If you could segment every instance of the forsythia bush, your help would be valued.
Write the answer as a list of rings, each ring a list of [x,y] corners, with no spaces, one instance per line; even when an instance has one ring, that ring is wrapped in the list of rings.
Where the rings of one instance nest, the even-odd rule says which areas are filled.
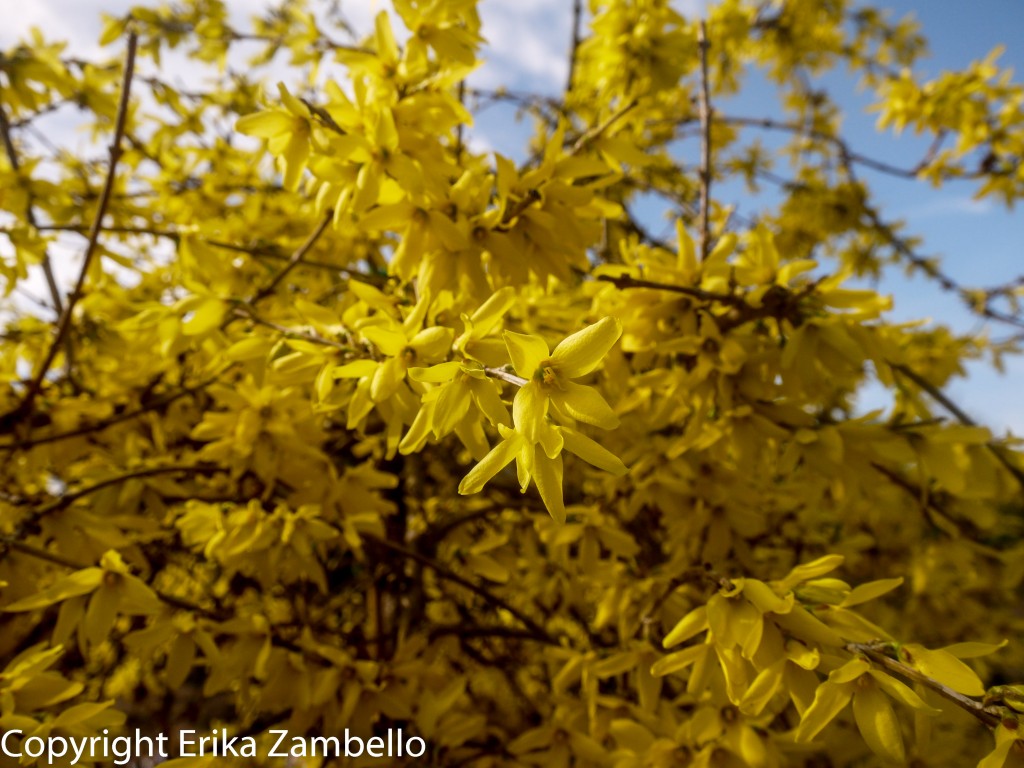
[[[924,45],[913,26],[843,0],[724,0],[701,22],[679,16],[667,0],[591,0],[587,20],[577,11],[567,87],[559,98],[466,85],[487,50],[475,0],[396,0],[364,38],[324,11],[287,0],[244,31],[231,26],[223,0],[190,0],[105,21],[107,61],[81,61],[41,35],[0,55],[0,250],[5,298],[0,356],[0,728],[40,736],[226,728],[263,740],[274,727],[296,734],[376,734],[397,726],[428,744],[426,754],[389,764],[452,766],[1024,766],[1024,523],[1024,462],[1014,444],[973,423],[942,391],[968,360],[1018,352],[1014,335],[995,342],[938,327],[887,322],[889,299],[850,280],[902,268],[928,276],[988,323],[1020,331],[1019,285],[960,286],[876,205],[863,171],[962,185],[1010,205],[1024,194],[1024,93],[991,58],[924,83],[909,74]],[[839,132],[840,114],[820,78],[848,67],[873,96],[881,130],[906,128],[935,139],[920,163],[899,168],[859,154]],[[473,150],[472,112],[508,101],[537,127],[523,160]],[[734,115],[731,104],[753,70],[778,90],[781,105],[772,117]],[[80,156],[46,141],[47,114],[74,115],[102,149]],[[183,53],[212,74],[185,89],[160,60]],[[658,199],[674,212],[676,238],[662,241],[639,211]],[[755,214],[728,204],[741,185],[771,187],[770,204]],[[864,414],[855,397],[873,381],[891,393],[891,407]],[[261,67],[275,58],[294,64],[294,81],[263,89]],[[50,295],[31,306],[21,292],[34,276]],[[286,764],[270,758],[204,758],[218,764]],[[786,144],[777,154],[757,141],[769,133]]]

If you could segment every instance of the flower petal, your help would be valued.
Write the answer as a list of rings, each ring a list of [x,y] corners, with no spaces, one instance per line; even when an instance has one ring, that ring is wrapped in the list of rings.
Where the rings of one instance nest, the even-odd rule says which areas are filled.
[[[629,470],[619,458],[590,438],[572,429],[564,427],[560,429],[564,442],[564,448],[594,466],[619,477]]]
[[[878,755],[901,764],[905,762],[905,751],[899,723],[887,697],[873,684],[858,688],[853,698],[853,709],[858,728],[868,746]]]
[[[519,389],[513,401],[513,417],[515,429],[523,435],[530,444],[536,443],[539,438],[539,430],[544,423],[547,415],[548,397],[537,382],[531,381]]]
[[[563,389],[559,391],[554,391],[550,393],[551,400],[560,411],[571,418],[606,429],[615,429],[619,424],[619,420],[608,404],[595,388],[566,381],[562,383]]]
[[[467,474],[460,483],[458,492],[463,495],[473,494],[479,492],[489,480],[515,458],[522,444],[522,438],[516,434],[498,444],[476,465]]]
[[[814,700],[810,707],[806,710],[796,731],[795,738],[797,742],[803,742],[810,741],[834,719],[846,706],[850,700],[853,688],[851,684],[839,684],[825,680],[817,689]]]
[[[571,335],[558,344],[551,356],[561,374],[568,378],[583,376],[597,368],[603,358],[622,333],[621,323],[615,318],[608,317]]]
[[[521,334],[509,331],[504,331],[504,338],[509,355],[517,374],[527,379],[531,379],[543,360],[548,357],[548,347],[544,340],[536,336]]]
[[[566,512],[563,501],[562,481],[563,477],[563,463],[560,455],[553,459],[548,458],[542,451],[536,451],[534,457],[533,476],[545,506],[555,521],[559,523],[565,523]]]

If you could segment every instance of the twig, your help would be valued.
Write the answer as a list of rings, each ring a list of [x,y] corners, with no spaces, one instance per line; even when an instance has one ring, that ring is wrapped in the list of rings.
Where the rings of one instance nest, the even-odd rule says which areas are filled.
[[[278,286],[296,266],[300,264],[305,256],[312,248],[331,222],[333,215],[333,211],[328,209],[317,227],[293,253],[284,267],[261,289],[252,298],[249,303],[254,305],[274,292]]]
[[[979,425],[972,419],[951,400],[936,386],[912,369],[902,364],[889,363],[890,368],[906,377],[940,404],[956,418],[961,424],[973,427]],[[1024,471],[1019,467],[1015,466],[999,445],[989,441],[985,445],[993,455],[1010,473],[1024,490]]]
[[[275,247],[242,245],[199,235],[187,233],[214,247],[248,255],[255,258],[263,258],[280,261],[288,261],[292,257],[281,252]],[[147,236],[166,239],[176,243],[186,234],[173,229],[162,229],[150,227],[116,225],[103,228],[102,232],[115,234]],[[368,274],[350,267],[309,259],[302,259],[302,266],[337,272],[357,281],[380,285],[386,282],[386,277]],[[84,234],[87,228],[83,225],[67,224],[52,224],[38,226],[40,232],[53,231]],[[0,227],[0,233],[10,232],[8,228]]]
[[[569,153],[572,155],[579,153],[589,143],[603,134],[616,122],[637,106],[638,101],[634,98],[618,109],[603,122],[593,127],[580,136],[573,145]]]
[[[91,434],[130,420],[171,404],[179,399],[196,393],[218,380],[225,371],[221,371],[216,374],[194,385],[182,389],[172,394],[162,397],[136,409],[117,414],[94,424],[88,425],[65,431],[24,440],[11,444],[0,445],[0,451],[9,451],[17,449],[27,449],[41,445]]]
[[[956,691],[911,667],[885,654],[881,648],[886,647],[878,644],[850,643],[845,646],[849,652],[866,657],[876,664],[905,679],[922,685],[955,704],[991,728],[997,727],[1002,719],[998,710],[985,706],[980,702]]]
[[[706,260],[710,252],[710,202],[711,180],[711,133],[712,111],[710,100],[710,93],[707,56],[709,45],[707,34],[706,22],[701,20],[698,30],[698,42],[700,54],[700,62],[701,82],[699,91],[698,108],[701,130],[700,187],[699,222],[699,253],[702,261]]]
[[[212,474],[225,471],[221,466],[186,465],[173,466],[153,467],[135,470],[99,481],[93,484],[61,496],[49,503],[35,510],[31,516],[31,521],[36,521],[53,512],[66,508],[78,500],[106,488],[134,479],[169,474],[187,473],[204,474]]]
[[[6,431],[30,414],[36,397],[41,389],[42,383],[70,329],[74,308],[83,295],[84,285],[95,254],[99,235],[116,179],[116,167],[121,154],[121,142],[125,133],[131,85],[134,69],[137,44],[137,33],[133,30],[129,35],[121,95],[116,118],[114,137],[109,149],[109,166],[96,213],[89,235],[80,272],[73,290],[58,320],[56,334],[47,353],[30,383],[20,404],[13,410],[0,417],[0,432]]]
[[[0,101],[0,133],[12,171],[20,178],[20,160],[11,135],[11,126],[9,122],[1,100]],[[54,309],[58,316],[63,312],[63,304],[57,284],[48,252],[44,251],[42,258],[42,266]],[[38,230],[38,225],[33,208],[33,198],[28,184],[26,183],[28,198],[26,205],[26,221],[34,229]]]
[[[295,330],[266,320],[258,316],[247,306],[242,305],[235,308],[236,316],[245,318],[258,325],[263,326],[281,333],[286,336],[346,351],[352,351],[352,347],[320,336]]]
[[[78,562],[49,551],[15,540],[9,536],[0,537],[0,544],[4,545],[5,551],[14,551],[70,569],[78,571],[97,566]],[[219,621],[224,621],[227,617],[218,612],[203,607],[186,599],[167,593],[162,590],[150,587],[158,599],[168,605],[177,608],[190,611],[208,618]]]
[[[730,294],[710,292],[697,288],[635,278],[628,275],[613,276],[609,275],[599,275],[596,280],[611,283],[621,290],[636,288],[643,288],[678,293],[702,300],[723,303],[732,306],[744,306],[745,302],[742,297]]]
[[[932,144],[918,163],[912,168],[904,168],[892,165],[856,152],[840,137],[824,131],[812,129],[802,125],[784,122],[768,118],[755,118],[740,116],[715,116],[714,120],[724,124],[778,131],[783,131],[832,144],[845,159],[883,173],[901,178],[916,179],[933,161],[945,136],[944,132],[939,132]]]
[[[513,384],[520,387],[525,386],[528,382],[528,380],[517,375],[500,368],[493,368],[487,367],[483,369],[487,376]]]
[[[191,472],[199,474],[210,474],[224,471],[222,467],[184,466],[169,466],[165,467],[154,467],[133,471],[105,479],[75,491],[67,493],[36,509],[17,525],[11,533],[2,540],[8,545],[0,552],[0,563],[11,549],[21,549],[23,552],[28,545],[21,546],[21,539],[30,527],[46,516],[69,506],[80,499],[109,487],[134,479],[164,474]]]
[[[416,551],[391,541],[369,534],[363,534],[363,538],[397,554],[413,560],[434,571],[439,577],[464,587],[489,603],[509,613],[531,632],[534,638],[549,644],[558,644],[556,640],[542,627],[502,598],[483,587],[468,580],[451,571],[441,563]]]
[[[581,33],[582,11],[583,9],[582,0],[573,0],[572,17],[572,30],[571,45],[569,53],[568,70],[565,89],[565,93],[568,94],[572,91],[574,76],[577,62],[578,51],[581,41]]]

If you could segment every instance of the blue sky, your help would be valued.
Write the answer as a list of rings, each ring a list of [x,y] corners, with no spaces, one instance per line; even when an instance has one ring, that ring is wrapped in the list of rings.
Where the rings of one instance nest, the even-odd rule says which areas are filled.
[[[1024,274],[1024,210],[1008,211],[998,203],[972,201],[973,186],[965,181],[936,191],[927,185],[863,171],[887,217],[905,219],[909,232],[923,237],[922,253],[944,256],[944,269],[968,286],[987,286]],[[564,83],[572,0],[480,0],[485,32],[489,42],[488,61],[474,76],[475,84],[489,88],[504,82],[509,87],[555,93]],[[886,0],[876,5],[891,9],[896,18],[911,13],[919,20],[931,54],[919,66],[919,73],[932,77],[945,69],[956,69],[985,56],[997,43],[1007,46],[1000,62],[1015,69],[1016,80],[1024,79],[1024,2],[1020,0],[978,0],[967,5],[960,0]],[[0,48],[7,48],[36,24],[52,39],[68,39],[75,54],[96,54],[100,11],[119,14],[135,3],[125,0],[3,0],[8,5],[0,31]],[[969,378],[952,383],[948,391],[964,409],[1000,434],[1007,429],[1024,436],[1024,360],[1009,360],[1007,375],[1000,376],[983,365],[972,366]],[[846,111],[845,129],[851,142],[861,153],[902,165],[912,165],[924,151],[924,142],[913,136],[880,135],[874,130],[875,116],[864,114],[865,96],[856,92],[854,81],[839,75],[829,80],[831,95]],[[879,289],[895,296],[893,319],[929,318],[948,323],[960,331],[982,332],[986,329],[959,307],[958,301],[922,279],[909,280],[896,274],[882,282]],[[520,156],[531,125],[513,121],[511,110],[495,107],[480,115],[474,132],[477,147]],[[368,29],[373,15],[388,3],[379,0],[350,0],[341,4],[357,28]],[[728,106],[733,113],[766,117],[766,100],[762,97],[745,96]],[[264,7],[264,0],[228,0],[229,7],[238,24]],[[179,82],[186,83],[194,75],[187,62],[173,57],[166,59]],[[73,135],[74,115],[69,114],[64,122],[57,118],[53,129],[66,131],[72,146],[83,140]],[[686,14],[698,13],[703,6],[702,0],[676,0],[675,5]],[[876,388],[866,391],[862,403],[865,408],[884,403],[883,393]],[[1005,334],[1005,329],[992,328],[992,335]]]

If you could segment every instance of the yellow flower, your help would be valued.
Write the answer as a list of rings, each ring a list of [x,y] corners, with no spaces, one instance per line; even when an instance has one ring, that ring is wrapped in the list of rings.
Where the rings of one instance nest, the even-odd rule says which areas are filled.
[[[278,88],[286,110],[274,109],[248,115],[239,119],[236,127],[239,132],[268,140],[269,151],[278,158],[283,170],[283,184],[286,189],[293,191],[297,189],[301,176],[307,165],[310,154],[310,113],[308,107],[289,93],[283,83],[279,83]]]
[[[565,522],[565,510],[562,495],[563,468],[561,452],[565,448],[594,466],[616,475],[624,474],[627,470],[621,460],[586,436],[566,426],[554,426],[547,420],[548,404],[552,403],[562,416],[605,428],[618,426],[618,419],[602,396],[593,388],[573,383],[570,379],[591,373],[621,334],[621,325],[614,318],[606,318],[564,339],[552,353],[540,337],[505,332],[506,345],[516,372],[528,380],[520,389],[513,402],[514,430],[499,424],[499,431],[503,439],[465,477],[459,485],[459,494],[474,494],[513,459],[517,460],[517,474],[523,493],[533,478],[548,511],[557,522]]]
[[[617,428],[619,420],[602,396],[595,389],[570,381],[593,371],[622,333],[621,323],[613,317],[604,319],[566,338],[551,353],[541,337],[505,331],[504,339],[516,373],[528,381],[520,389],[513,402],[513,418],[516,428],[531,444],[540,441],[540,429],[546,422],[549,401],[562,416],[606,429]]]
[[[882,757],[901,763],[905,761],[905,752],[899,723],[888,699],[883,693],[905,705],[928,714],[938,713],[908,687],[883,672],[873,669],[867,660],[857,657],[830,673],[829,678],[818,687],[813,703],[804,713],[794,735],[798,742],[811,740],[843,710],[852,699],[855,718],[859,731],[873,752]]]

